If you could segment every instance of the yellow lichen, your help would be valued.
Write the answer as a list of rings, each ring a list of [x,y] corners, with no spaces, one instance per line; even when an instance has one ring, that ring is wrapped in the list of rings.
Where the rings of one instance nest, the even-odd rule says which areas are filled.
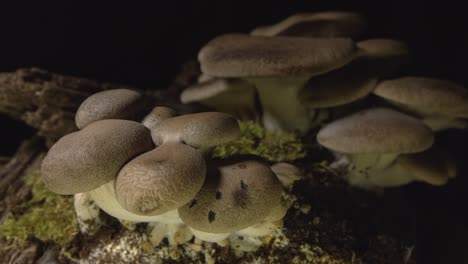
[[[225,158],[239,154],[250,154],[259,156],[273,162],[292,161],[304,158],[306,154],[304,147],[299,137],[293,134],[278,132],[267,131],[258,124],[252,121],[240,121],[239,124],[241,132],[241,136],[236,140],[223,145],[216,146],[212,153],[212,158]]]

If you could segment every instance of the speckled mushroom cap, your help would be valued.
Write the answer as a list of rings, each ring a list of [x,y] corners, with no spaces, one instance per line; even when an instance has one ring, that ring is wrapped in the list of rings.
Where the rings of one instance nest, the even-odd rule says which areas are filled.
[[[374,108],[362,111],[332,122],[321,129],[317,135],[318,142],[323,146],[334,151],[351,154],[356,153],[411,153],[420,152],[430,147],[433,143],[434,137],[432,131],[421,121],[415,118],[393,110],[385,108]]]
[[[407,110],[413,111],[419,114],[426,115],[439,115],[454,117],[468,118],[468,90],[458,84],[448,81],[428,78],[414,77],[405,77],[396,79],[384,81],[378,84],[374,92],[378,96],[383,98],[393,104],[402,107]]]
[[[207,179],[202,188],[192,201],[184,206],[178,209],[182,221],[195,230],[211,233],[225,233],[232,232],[246,228],[255,224],[263,220],[270,214],[270,210],[280,204],[282,188],[281,184],[271,170],[268,165],[252,160],[245,160],[247,161],[233,162],[220,165],[209,169]]]
[[[228,142],[237,138],[240,136],[240,130],[237,120],[231,116],[223,113],[215,112],[205,112],[201,113],[189,114],[166,119],[159,124],[152,130],[152,137],[155,144],[160,145],[167,142],[182,142],[196,148],[205,148]]]
[[[167,119],[172,117],[177,116],[177,112],[173,109],[168,107],[162,106],[158,106],[153,108],[151,112],[149,113],[143,118],[142,123],[145,126],[150,129],[154,129],[159,123]]]
[[[132,120],[137,118],[145,109],[147,104],[142,94],[132,90],[126,89],[114,89],[96,93],[87,98],[80,106],[77,111],[75,118],[76,126],[80,129],[93,122],[98,120],[109,119],[127,119]]]
[[[43,180],[47,187],[52,191],[59,194],[72,194],[89,191],[98,187],[114,179],[123,165],[128,161],[139,154],[148,151],[154,147],[151,140],[150,131],[145,127],[139,123],[133,121],[108,119],[94,122],[84,128],[83,130],[64,136],[53,145],[42,162],[41,171]]]
[[[198,54],[198,58],[201,64],[202,72],[211,76],[220,77],[295,77],[316,75],[336,69],[344,65],[353,59],[358,55],[358,50],[351,39],[339,38],[313,38],[291,37],[274,37],[252,36],[244,34],[225,34],[214,39],[204,46]]]
[[[251,32],[252,35],[263,36],[285,36],[318,37],[348,37],[355,38],[360,36],[367,30],[367,22],[362,16],[356,13],[335,11],[327,11],[329,12],[305,13],[301,13],[293,15],[274,25],[259,27]]]
[[[403,57],[409,54],[408,48],[406,44],[400,41],[392,39],[371,39],[357,42],[357,46],[361,49],[365,51],[365,56],[376,57],[387,57],[385,58],[394,57]]]
[[[191,200],[201,188],[205,179],[206,169],[205,161],[201,153],[197,150],[184,144],[178,143],[166,143],[153,150],[145,153],[128,162],[120,171],[115,182],[115,191],[117,199],[123,208],[133,213],[141,215],[159,215],[178,208]]]
[[[415,179],[426,182],[433,185],[442,185],[446,184],[449,178],[455,177],[457,169],[454,162],[448,154],[434,147],[420,153],[402,155],[398,157],[397,161],[400,165],[411,173]]]

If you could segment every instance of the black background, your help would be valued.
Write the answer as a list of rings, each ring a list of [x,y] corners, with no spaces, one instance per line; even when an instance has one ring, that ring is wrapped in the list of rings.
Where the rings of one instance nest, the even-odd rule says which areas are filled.
[[[368,36],[397,38],[407,43],[411,51],[413,66],[405,73],[452,80],[468,86],[468,15],[462,1],[356,1],[179,1],[170,2],[156,1],[142,3],[134,1],[86,4],[80,1],[63,1],[56,3],[44,1],[19,2],[0,6],[0,71],[12,71],[21,67],[40,67],[54,72],[132,85],[142,88],[164,89],[180,68],[181,64],[189,59],[193,59],[201,46],[215,36],[227,32],[248,32],[256,26],[274,23],[296,12],[331,10],[347,10],[360,12],[368,18],[370,27]],[[468,146],[467,133],[458,131],[448,131],[439,135],[439,139],[455,154],[462,168],[459,177],[443,188],[414,184],[399,190],[408,202],[403,205],[413,219],[408,219],[408,225],[415,223],[419,263],[468,263],[467,220],[464,215],[468,207],[467,191],[468,187],[465,152]],[[20,140],[33,134],[32,130],[19,123],[0,116],[0,155],[12,154]]]

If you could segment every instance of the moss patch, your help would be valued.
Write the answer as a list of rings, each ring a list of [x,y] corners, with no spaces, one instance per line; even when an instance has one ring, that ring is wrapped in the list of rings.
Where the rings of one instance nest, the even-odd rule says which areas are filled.
[[[304,146],[299,137],[293,134],[278,132],[272,132],[266,130],[258,124],[252,121],[240,121],[239,124],[241,132],[241,137],[234,141],[224,144],[215,147],[212,154],[212,158],[225,158],[239,154],[250,154],[259,156],[273,162],[292,161],[304,158],[306,154]]]
[[[39,171],[37,170],[27,175],[24,179],[26,184],[31,187],[32,197],[30,200],[12,209],[4,222],[0,226],[0,237],[4,237],[8,241],[11,246],[25,246],[30,239],[37,239],[45,242],[58,244],[63,247],[69,244],[79,231],[75,214],[72,196],[63,196],[55,194],[49,191],[41,180]]]

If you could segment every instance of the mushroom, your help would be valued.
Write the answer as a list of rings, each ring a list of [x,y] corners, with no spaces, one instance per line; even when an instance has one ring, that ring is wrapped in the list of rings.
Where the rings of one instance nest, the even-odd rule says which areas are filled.
[[[338,159],[337,163],[341,163],[340,159],[346,160],[348,164],[347,180],[353,185],[368,188],[376,187],[373,178],[386,173],[398,178],[398,173],[392,173],[385,169],[399,170],[399,168],[391,166],[400,154],[413,153],[421,152],[429,148],[433,143],[434,137],[432,131],[423,123],[415,118],[393,110],[385,108],[375,108],[365,110],[337,120],[327,125],[320,130],[317,135],[317,140],[319,144],[335,152]],[[390,181],[389,185],[393,186],[398,183]],[[401,184],[407,183],[403,181]]]
[[[315,77],[310,79],[303,88],[298,93],[299,102],[306,107],[316,109],[331,108],[351,103],[365,97],[375,89],[378,81],[378,74],[372,70],[372,63],[360,60],[362,61],[356,61],[344,67],[330,73]]]
[[[42,178],[47,187],[55,193],[67,195],[90,191],[114,179],[123,165],[134,157],[155,147],[151,140],[150,131],[145,127],[139,123],[133,121],[108,119],[110,120],[102,120],[91,123],[80,131],[69,134],[63,137],[53,145],[42,162],[41,169]]]
[[[177,114],[175,110],[171,108],[162,106],[157,106],[152,109],[152,111],[145,116],[142,121],[142,124],[146,127],[151,130],[155,127],[161,122],[169,118],[171,118],[177,116]]]
[[[209,166],[207,177],[206,181],[201,189],[191,202],[179,208],[179,214],[183,222],[187,224],[197,238],[207,241],[218,242],[228,237],[230,233],[248,228],[264,221],[270,214],[271,209],[280,204],[282,188],[281,184],[269,167],[269,166],[258,161],[250,160],[243,161],[223,161],[214,166]]]
[[[79,107],[76,113],[75,120],[76,126],[80,129],[95,121],[106,119],[120,119],[137,120],[140,115],[146,110],[147,102],[143,95],[135,91],[127,89],[114,89],[96,93],[87,98]]]
[[[182,224],[176,210],[168,211],[156,216],[137,215],[127,210],[120,205],[116,198],[114,186],[115,179],[124,164],[137,155],[150,150],[154,147],[149,130],[141,124],[133,121],[108,119],[97,121],[88,125],[80,131],[65,136],[53,145],[42,162],[41,173],[46,186],[52,191],[61,194],[75,194],[75,209],[79,218],[83,222],[80,226],[83,232],[91,233],[96,226],[90,226],[90,221],[94,221],[98,226],[99,222],[98,215],[99,211],[91,205],[91,201],[104,211],[122,221],[149,222],[161,222],[170,224],[169,229],[173,230],[175,225]],[[204,166],[203,159],[199,166]]]
[[[300,168],[292,164],[284,162],[279,162],[281,163],[276,163],[271,166],[271,169],[278,178],[283,186],[284,187],[289,190],[291,190],[293,185],[295,181],[297,181],[303,178],[304,176],[304,171]]]
[[[205,179],[206,169],[205,161],[201,153],[197,150],[184,144],[178,143],[166,143],[153,150],[145,153],[128,162],[120,171],[115,182],[115,189],[116,197],[120,204],[127,210],[139,215],[159,215],[174,210],[190,201],[200,189]]]
[[[301,13],[293,15],[276,24],[269,26],[258,27],[251,32],[252,35],[261,36],[287,36],[310,37],[314,38],[321,37],[344,37],[357,38],[363,34],[367,29],[367,22],[361,15],[350,12],[328,11],[330,12],[305,13]]]
[[[202,113],[188,114],[167,119],[156,125],[152,131],[152,138],[155,144],[159,146],[171,142],[178,142],[186,144],[195,148],[201,148],[203,151],[213,146],[231,141],[239,137],[240,135],[240,130],[237,120],[231,116],[223,113],[215,112],[204,112]]]
[[[409,52],[406,44],[402,42],[397,40],[389,39],[378,38],[376,39],[370,39],[362,41],[357,42],[357,46],[364,51],[365,57],[378,58],[384,58],[387,60],[390,58],[394,58],[394,59],[407,57]]]
[[[391,73],[398,63],[402,61],[408,54],[408,50],[405,44],[396,40],[386,39],[371,39],[364,41],[358,42],[357,45],[362,51],[361,56],[349,64],[332,72],[311,78],[299,92],[298,97],[300,102],[305,106],[315,109],[320,109],[340,106],[354,102],[367,96],[374,90],[380,77]]]
[[[401,155],[397,161],[404,168],[409,171],[415,180],[424,182],[438,186],[446,184],[449,178],[454,178],[457,173],[457,166],[451,157],[446,153],[437,148],[433,147],[430,149],[420,153]]]
[[[308,111],[298,102],[297,93],[310,77],[328,72],[341,67],[358,56],[359,52],[352,40],[337,38],[330,39],[290,37],[271,37],[251,36],[243,34],[226,34],[216,38],[203,47],[198,56],[203,73],[214,77],[231,78],[241,78],[255,85],[263,111],[264,124],[267,129],[292,131],[297,130],[303,133],[307,131],[311,125]]]
[[[226,79],[212,78],[189,87],[182,92],[180,96],[181,101],[183,104],[197,102],[221,112],[230,114],[240,119],[249,120],[256,119],[259,111],[257,109],[257,98],[255,86],[245,81],[238,79]]]
[[[435,79],[416,77],[405,77],[396,79],[383,81],[377,85],[374,94],[384,99],[391,104],[403,110],[422,118],[424,122],[428,125],[435,131],[451,128],[467,128],[467,122],[462,118],[468,118],[468,91],[463,87],[455,83],[448,81]]]

